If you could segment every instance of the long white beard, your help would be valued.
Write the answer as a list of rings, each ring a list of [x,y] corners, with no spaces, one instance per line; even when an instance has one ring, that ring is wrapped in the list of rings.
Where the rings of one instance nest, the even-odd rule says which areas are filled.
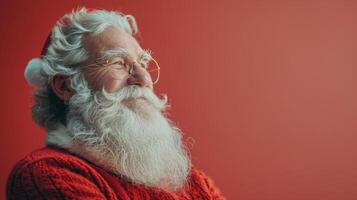
[[[116,174],[121,175],[135,183],[171,190],[176,190],[181,188],[186,182],[190,169],[190,160],[185,147],[182,142],[182,135],[179,129],[173,126],[171,122],[164,116],[163,112],[166,106],[166,100],[161,100],[149,89],[136,86],[128,86],[115,93],[98,92],[92,95],[88,88],[84,88],[72,97],[69,105],[70,107],[67,117],[67,129],[71,139],[68,141],[57,142],[62,139],[47,137],[47,143],[62,143],[61,146]]]

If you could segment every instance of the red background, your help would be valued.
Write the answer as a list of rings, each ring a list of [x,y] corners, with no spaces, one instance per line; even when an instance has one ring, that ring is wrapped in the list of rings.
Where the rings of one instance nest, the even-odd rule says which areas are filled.
[[[1,197],[4,197],[5,180],[13,164],[30,151],[43,146],[45,133],[31,121],[31,89],[23,79],[23,71],[29,59],[38,56],[46,36],[57,19],[78,5],[118,10],[136,16],[141,32],[143,47],[151,49],[162,67],[162,76],[156,91],[168,94],[172,106],[171,115],[188,137],[196,139],[191,153],[194,163],[212,177],[228,199],[261,200],[357,200],[357,134],[356,50],[357,46],[357,1],[326,0],[278,1],[137,1],[44,1],[0,1],[1,31],[1,99],[0,152],[1,172],[0,177]]]

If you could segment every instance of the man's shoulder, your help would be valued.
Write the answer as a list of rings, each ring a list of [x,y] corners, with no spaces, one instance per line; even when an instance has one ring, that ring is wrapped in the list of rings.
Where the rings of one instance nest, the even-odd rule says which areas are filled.
[[[17,180],[15,181],[31,180],[35,177],[40,179],[44,179],[46,177],[57,177],[72,176],[76,174],[80,174],[82,176],[88,177],[91,172],[95,171],[86,161],[62,149],[51,147],[45,147],[33,151],[17,162],[14,166],[8,178],[8,182],[9,181]]]
[[[64,150],[50,147],[46,147],[32,152],[19,161],[14,167],[8,178],[7,187],[7,196],[11,199],[36,199],[44,196],[50,199],[70,199],[74,198],[78,195],[90,195],[95,197],[95,199],[111,199],[114,195],[107,183],[95,169],[86,161]]]
[[[51,147],[43,147],[45,148],[38,149],[33,151],[27,155],[19,161],[17,163],[14,167],[26,167],[40,163],[44,165],[51,163],[53,165],[64,165],[62,164],[81,165],[86,164],[88,163],[84,160],[65,150],[59,148]]]
[[[206,173],[194,166],[191,167],[190,180],[189,185],[193,190],[197,190],[199,187],[199,190],[210,196],[209,198],[212,199],[220,199],[224,200],[225,199],[222,195],[220,189],[216,186],[214,182]]]

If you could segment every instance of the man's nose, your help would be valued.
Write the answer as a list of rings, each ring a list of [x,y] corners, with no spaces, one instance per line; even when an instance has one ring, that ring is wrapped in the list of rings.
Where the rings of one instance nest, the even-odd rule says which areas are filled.
[[[139,86],[153,88],[153,84],[150,76],[148,72],[138,64],[137,63],[133,63],[133,64],[130,71],[131,71],[127,80],[127,85],[137,85]]]

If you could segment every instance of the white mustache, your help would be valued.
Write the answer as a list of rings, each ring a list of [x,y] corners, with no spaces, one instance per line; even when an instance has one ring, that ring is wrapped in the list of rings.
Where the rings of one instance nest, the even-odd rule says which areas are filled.
[[[115,103],[122,102],[126,100],[130,100],[134,99],[143,98],[153,105],[156,109],[162,110],[166,107],[167,99],[165,95],[161,100],[157,95],[156,97],[155,93],[150,89],[145,87],[141,87],[136,85],[129,85],[131,86],[126,86],[118,91],[113,93],[109,93],[104,90],[101,93],[101,95],[94,95],[94,99],[97,104],[106,107],[106,106],[110,106]],[[105,98],[107,101],[102,101],[102,98]],[[103,102],[107,102],[104,105]],[[108,100],[110,102],[108,105]]]

